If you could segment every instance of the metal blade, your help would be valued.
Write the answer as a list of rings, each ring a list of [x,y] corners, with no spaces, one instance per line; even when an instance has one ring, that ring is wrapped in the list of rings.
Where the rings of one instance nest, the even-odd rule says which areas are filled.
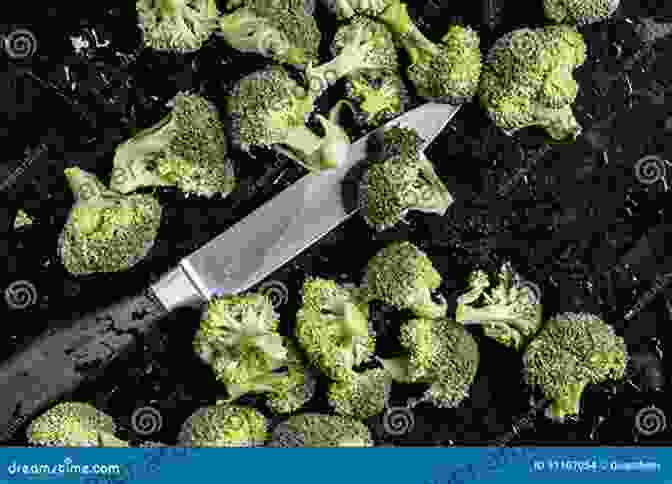
[[[353,143],[348,163],[336,169],[306,175],[238,223],[180,262],[180,269],[205,301],[218,294],[235,294],[247,290],[293,258],[353,215],[357,209],[345,209],[342,199],[342,181],[354,165],[366,157],[367,140],[375,131]],[[441,131],[460,108],[454,105],[426,104],[391,121],[380,129],[397,125],[415,128],[428,145]],[[161,291],[174,291],[178,284],[157,284],[153,288],[161,300]],[[174,295],[165,295],[164,300],[176,300]],[[183,282],[179,292],[187,290]]]

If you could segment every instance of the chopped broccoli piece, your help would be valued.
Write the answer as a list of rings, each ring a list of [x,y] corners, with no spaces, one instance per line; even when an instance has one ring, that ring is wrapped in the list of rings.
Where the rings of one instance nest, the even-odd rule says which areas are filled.
[[[376,368],[358,372],[353,372],[349,378],[331,383],[328,390],[328,398],[330,404],[338,414],[352,417],[361,420],[367,419],[383,412],[388,400],[392,381],[391,376],[385,369]]]
[[[236,9],[219,17],[219,33],[235,50],[259,54],[272,59],[277,62],[300,66],[317,61],[321,35],[309,4],[292,0],[248,0],[235,3]]]
[[[350,377],[352,369],[370,359],[375,349],[375,335],[368,319],[368,305],[360,300],[355,290],[338,284],[332,280],[317,278],[307,278],[303,286],[303,299],[301,308],[297,313],[295,332],[297,340],[306,353],[311,364],[333,380],[342,380]]]
[[[387,26],[394,36],[396,41],[402,46],[408,55],[410,63],[406,70],[407,76],[414,86],[418,95],[429,101],[454,104],[459,104],[470,101],[477,92],[482,63],[480,48],[480,39],[478,33],[470,28],[457,25],[451,26],[438,43],[429,40],[414,23],[408,12],[407,4],[399,0],[387,0],[375,9],[374,18]],[[353,2],[356,11],[359,7]]]
[[[526,28],[515,30],[499,38],[487,53],[479,90],[480,101],[495,124],[510,135],[521,129],[532,126],[542,126],[555,140],[576,139],[582,131],[570,107],[578,92],[578,85],[573,76],[573,70],[582,65],[586,58],[586,45],[581,34],[573,27],[563,25],[534,29]]]
[[[15,217],[13,227],[14,229],[18,229],[29,226],[33,224],[33,220],[23,209],[19,209]]]
[[[620,0],[544,0],[544,9],[546,17],[551,20],[558,23],[574,24],[582,26],[602,21],[611,17],[616,11],[620,4]]]
[[[540,301],[532,288],[524,285],[519,275],[513,271],[509,263],[505,263],[498,274],[498,285],[491,285],[487,274],[479,270],[472,272],[469,279],[469,290],[459,297],[456,312],[456,321],[463,324],[477,324],[482,325],[486,335],[507,346],[519,350],[525,346],[541,327],[542,319],[542,306]]]
[[[262,447],[269,436],[267,419],[255,408],[224,404],[218,404],[199,408],[184,422],[178,437],[178,445],[185,447]]]
[[[111,182],[111,188],[122,193],[129,193],[142,187],[174,186],[184,192],[207,197],[218,195],[225,197],[232,192],[236,184],[232,160],[227,155],[227,144],[224,126],[214,105],[204,98],[197,95],[180,93],[174,98],[172,111],[155,125],[142,131],[117,147],[113,161],[114,167]]]
[[[217,27],[217,18],[219,14],[215,0],[137,0],[136,5],[139,23],[142,33],[144,45],[154,50],[181,53],[190,53],[200,49]]]
[[[405,82],[397,72],[393,71],[377,70],[373,71],[362,71],[346,79],[346,97],[354,102],[355,123],[361,127],[378,127],[397,117],[407,110],[411,100]]]
[[[555,316],[547,321],[535,338],[529,344],[524,354],[524,375],[527,383],[539,387],[551,404],[547,411],[547,416],[561,422],[571,415],[578,415],[580,411],[580,400],[586,385],[624,378],[628,358],[627,349],[623,338],[616,335],[613,328],[596,315],[584,313],[564,313]]]
[[[373,440],[369,429],[360,421],[347,417],[336,415],[328,415],[312,413],[305,413],[292,416],[287,420],[279,424],[273,431],[269,447],[373,447]]]
[[[427,254],[408,241],[391,243],[376,254],[368,262],[362,286],[363,296],[368,300],[379,300],[400,309],[408,309],[419,317],[437,318],[445,316],[447,311],[447,303],[443,297],[439,296],[439,302],[433,302],[432,293],[438,289],[442,282],[442,278],[438,271],[434,268]]]
[[[204,362],[211,366],[217,379],[225,384],[230,402],[248,393],[269,394],[268,406],[276,412],[285,413],[297,410],[313,396],[315,385],[313,377],[308,371],[295,348],[277,332],[279,321],[270,299],[262,294],[251,293],[242,295],[229,295],[210,299],[193,343],[195,351]]]
[[[161,220],[162,208],[158,201],[151,195],[140,194],[124,195],[108,190],[94,175],[76,167],[65,169],[64,173],[76,200],[59,238],[59,254],[62,262],[67,271],[74,275],[83,275],[101,272],[117,272],[127,270],[142,260],[150,251],[157,236]]]
[[[309,170],[317,171],[339,166],[348,160],[350,140],[341,126],[337,123],[336,112],[332,111],[329,118],[316,115],[325,132],[324,137],[319,137],[312,131],[305,124],[313,110],[316,97],[309,94],[279,66],[273,66],[262,70],[254,72],[242,78],[229,94],[227,101],[227,111],[231,126],[232,140],[235,146],[247,152],[254,146],[273,149],[289,157]]]
[[[28,442],[32,445],[39,446],[77,447],[128,447],[128,443],[118,438],[114,435],[117,429],[116,425],[112,417],[87,403],[73,402],[63,402],[52,407],[32,421],[26,430]]]
[[[410,159],[396,156],[381,163],[373,163],[368,167],[361,180],[359,189],[361,212],[367,224],[376,230],[381,231],[391,228],[404,219],[405,215],[412,210],[443,215],[454,201],[447,188],[436,173],[433,164],[425,158]]]
[[[407,354],[395,358],[379,359],[387,371],[400,383],[426,383],[430,385],[422,399],[440,407],[456,407],[468,396],[470,387],[474,381],[480,361],[480,357],[476,340],[459,324],[446,318],[434,319],[412,319],[401,326],[400,341]]]

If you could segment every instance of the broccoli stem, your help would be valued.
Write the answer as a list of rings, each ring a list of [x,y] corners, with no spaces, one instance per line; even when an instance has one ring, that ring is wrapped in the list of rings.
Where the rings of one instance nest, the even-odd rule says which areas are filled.
[[[553,400],[547,410],[547,415],[554,420],[561,422],[568,416],[574,415],[578,415],[580,411],[580,403],[583,392],[587,385],[585,382],[576,382],[578,383],[569,384],[564,394],[561,396]]]
[[[439,53],[439,48],[430,40],[424,35],[413,21],[409,14],[407,5],[397,0],[394,4],[391,5],[376,19],[384,23],[401,44],[409,56],[412,65],[423,62],[427,62],[433,57]]]
[[[433,166],[429,160],[423,159],[418,161],[420,168],[419,178],[424,182],[424,186],[419,190],[428,189],[428,193],[423,196],[418,196],[414,209],[421,212],[432,213],[445,214],[453,199],[443,183],[436,174]]]
[[[287,130],[286,136],[282,144],[287,145],[292,151],[282,150],[284,154],[304,166],[311,165],[311,160],[322,145],[323,139],[317,135],[305,125],[296,125]],[[315,167],[309,167],[310,170]]]

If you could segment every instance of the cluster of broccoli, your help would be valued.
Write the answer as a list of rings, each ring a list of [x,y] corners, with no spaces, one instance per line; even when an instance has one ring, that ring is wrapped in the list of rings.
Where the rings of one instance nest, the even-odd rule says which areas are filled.
[[[233,191],[237,183],[232,159],[228,155],[225,129],[215,106],[201,95],[180,93],[173,98],[171,112],[153,126],[143,130],[116,148],[109,188],[96,176],[77,167],[66,168],[64,175],[75,199],[59,239],[59,255],[64,266],[72,275],[126,271],[146,257],[153,246],[161,223],[162,207],[153,194],[136,192],[142,188],[174,187],[184,193],[210,198],[217,196],[224,198]]]
[[[212,405],[197,409],[183,424],[176,442],[182,446],[207,447],[269,446],[274,447],[374,446],[367,422],[387,410],[393,385],[425,385],[424,395],[414,403],[426,402],[440,408],[456,408],[467,399],[481,361],[477,338],[468,331],[468,325],[482,325],[484,335],[521,354],[524,379],[532,387],[537,387],[551,403],[546,415],[560,422],[580,412],[580,399],[586,386],[624,378],[628,355],[624,340],[597,315],[561,313],[543,323],[540,295],[505,262],[493,284],[485,271],[472,271],[465,292],[457,298],[456,315],[450,317],[446,300],[437,292],[443,281],[428,255],[407,240],[387,244],[369,259],[360,284],[341,283],[327,278],[307,277],[302,286],[300,306],[289,334],[281,334],[279,317],[267,295],[258,292],[214,297],[207,305],[192,343],[195,351],[225,388],[228,396]],[[117,429],[112,418],[87,404],[66,402],[53,407],[33,421],[27,431],[31,445],[90,446],[129,446],[115,435]],[[376,353],[377,336],[369,317],[374,300],[397,311],[399,354],[383,358]],[[237,401],[246,394],[264,394],[268,412],[285,419],[272,430],[265,413]],[[319,414],[307,409],[318,388],[324,388],[332,413]]]

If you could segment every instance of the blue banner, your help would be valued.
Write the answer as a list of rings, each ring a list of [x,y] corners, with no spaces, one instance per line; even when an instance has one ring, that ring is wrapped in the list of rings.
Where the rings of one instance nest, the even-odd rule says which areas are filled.
[[[0,452],[3,467],[0,473],[0,483],[15,483],[41,481],[54,482],[63,481],[87,483],[157,482],[174,483],[204,482],[247,483],[290,482],[294,484],[356,484],[360,483],[411,484],[459,484],[477,481],[492,483],[524,482],[541,480],[545,483],[588,482],[630,482],[641,479],[649,483],[672,483],[672,448],[382,448],[360,449],[193,449],[171,448],[127,449],[2,448]]]

